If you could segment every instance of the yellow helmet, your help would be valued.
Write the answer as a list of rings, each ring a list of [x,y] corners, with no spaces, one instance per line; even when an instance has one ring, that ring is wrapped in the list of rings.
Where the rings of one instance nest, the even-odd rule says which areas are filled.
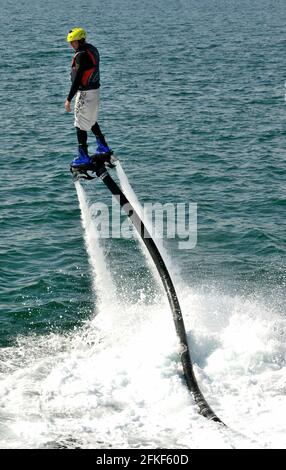
[[[71,30],[70,30],[67,36],[67,42],[69,42],[69,43],[76,40],[86,39],[86,33],[84,29],[80,28],[75,28]]]

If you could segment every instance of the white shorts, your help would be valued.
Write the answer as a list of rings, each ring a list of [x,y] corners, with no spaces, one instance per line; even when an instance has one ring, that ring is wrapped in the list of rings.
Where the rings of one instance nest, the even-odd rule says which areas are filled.
[[[74,126],[80,129],[85,131],[89,131],[93,125],[97,122],[98,118],[100,98],[99,88],[95,90],[81,91],[77,92],[75,101],[74,110],[74,118],[75,116]]]

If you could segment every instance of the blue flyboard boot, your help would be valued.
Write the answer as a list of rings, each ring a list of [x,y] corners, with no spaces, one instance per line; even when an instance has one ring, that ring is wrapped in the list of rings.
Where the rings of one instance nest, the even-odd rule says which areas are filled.
[[[109,168],[113,168],[116,166],[111,162],[111,158],[113,161],[117,160],[113,156],[113,152],[108,146],[105,141],[104,144],[98,137],[96,138],[97,142],[97,148],[94,155],[91,157],[93,162],[97,162],[97,163],[101,162],[108,166]]]
[[[97,148],[95,152],[95,155],[110,154],[112,153],[111,149],[106,145],[103,144],[99,138],[97,138]]]
[[[78,153],[78,154],[73,160],[71,163],[71,166],[80,168],[81,167],[86,167],[90,165],[91,164],[91,160],[87,153],[88,152],[85,152],[83,148],[79,146]]]

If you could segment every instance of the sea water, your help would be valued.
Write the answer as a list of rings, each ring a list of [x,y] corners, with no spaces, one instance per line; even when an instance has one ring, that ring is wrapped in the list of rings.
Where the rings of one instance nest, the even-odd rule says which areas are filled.
[[[0,448],[75,448],[229,448],[236,447],[285,448],[286,375],[285,360],[285,96],[284,33],[286,6],[284,1],[162,0],[130,0],[105,2],[86,0],[78,4],[51,1],[21,1],[1,3],[2,38],[0,109],[1,175],[0,198],[0,280],[1,306],[0,353]],[[199,415],[183,380],[176,336],[169,305],[137,238],[97,239],[93,208],[96,201],[111,206],[111,196],[100,180],[74,185],[67,169],[77,147],[72,115],[65,112],[64,103],[69,90],[69,71],[73,51],[66,42],[66,33],[74,26],[83,26],[101,54],[101,108],[99,122],[110,146],[116,151],[139,203],[197,203],[197,245],[190,250],[179,250],[178,239],[165,239],[163,244],[183,312],[196,375],[203,392],[215,412],[231,428],[223,430]],[[89,136],[89,150],[96,148],[93,135]]]

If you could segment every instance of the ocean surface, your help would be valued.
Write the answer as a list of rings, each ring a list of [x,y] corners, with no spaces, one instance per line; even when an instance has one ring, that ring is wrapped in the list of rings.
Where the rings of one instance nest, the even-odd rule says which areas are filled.
[[[1,180],[0,203],[0,448],[8,448],[282,448],[286,447],[285,195],[286,79],[285,46],[286,2],[281,0],[120,0],[85,0],[79,3],[29,0],[1,0],[2,52],[1,56],[0,123]],[[177,238],[164,240],[163,253],[177,290],[184,317],[197,379],[211,407],[230,428],[223,429],[199,416],[183,380],[175,331],[169,306],[147,255],[136,238],[96,239],[93,203],[112,204],[111,197],[101,181],[73,183],[68,167],[77,147],[72,115],[65,112],[64,103],[69,90],[72,51],[66,41],[66,33],[74,26],[83,26],[101,54],[101,108],[99,122],[109,143],[119,157],[124,172],[112,170],[116,181],[130,180],[129,197],[137,197],[140,203],[197,203],[197,245],[191,250],[179,250]],[[93,134],[88,137],[90,150],[96,149]]]

